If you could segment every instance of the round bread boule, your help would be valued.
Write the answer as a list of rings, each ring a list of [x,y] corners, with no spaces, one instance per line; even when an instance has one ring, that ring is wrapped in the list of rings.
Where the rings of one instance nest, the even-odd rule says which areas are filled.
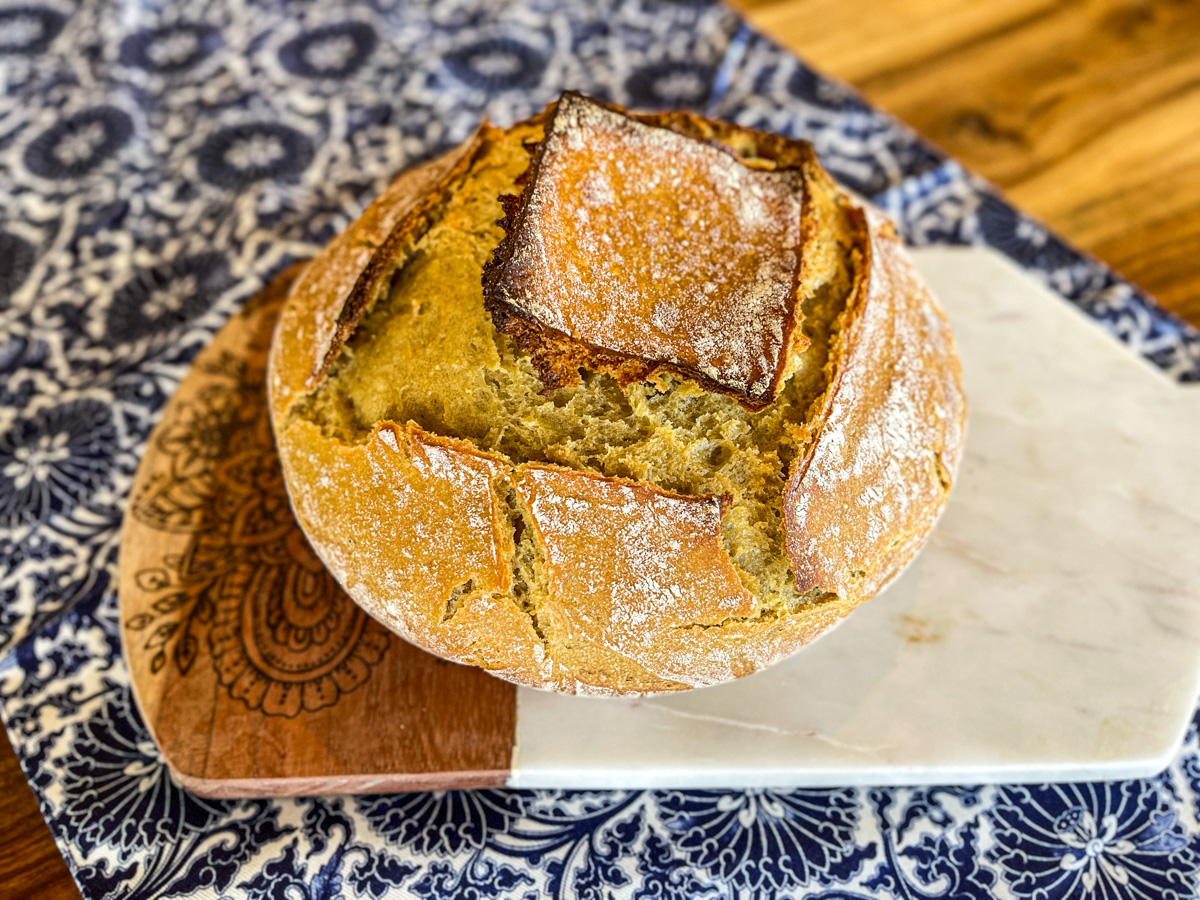
[[[405,639],[448,660],[474,665],[519,684],[576,693],[622,694],[672,691],[721,683],[774,663],[827,630],[898,574],[920,548],[945,503],[961,450],[965,409],[957,357],[947,323],[884,217],[855,203],[819,169],[807,144],[677,112],[636,119],[728,148],[752,166],[805,168],[804,245],[796,316],[807,346],[772,403],[756,410],[677,371],[626,384],[607,372],[580,370],[577,383],[547,389],[531,360],[485,310],[482,274],[506,235],[500,196],[517,194],[548,115],[502,130],[486,125],[457,150],[402,174],[298,279],[279,322],[271,352],[268,390],[278,449],[293,508],[315,551],[362,608]]]

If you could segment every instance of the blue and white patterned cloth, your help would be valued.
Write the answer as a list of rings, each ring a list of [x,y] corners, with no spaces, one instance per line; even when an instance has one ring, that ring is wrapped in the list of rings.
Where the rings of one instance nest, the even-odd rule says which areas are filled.
[[[891,213],[911,243],[983,243],[998,248],[1104,324],[1122,341],[1183,381],[1200,381],[1200,335],[1156,307],[1146,296],[1013,209],[990,188],[898,124],[745,28],[731,12],[709,0],[526,0],[522,2],[357,0],[321,4],[270,0],[0,0],[0,710],[17,755],[79,886],[87,897],[442,898],[1007,897],[1181,898],[1194,896],[1200,867],[1200,741],[1194,726],[1175,762],[1159,778],[1106,784],[725,792],[669,790],[646,792],[491,791],[241,802],[199,800],[171,780],[133,706],[119,645],[115,569],[120,518],[149,430],[196,352],[241,303],[291,259],[309,256],[353,218],[396,172],[463,139],[485,113],[501,124],[530,115],[568,86],[637,107],[679,106],[810,139],[835,175]]]

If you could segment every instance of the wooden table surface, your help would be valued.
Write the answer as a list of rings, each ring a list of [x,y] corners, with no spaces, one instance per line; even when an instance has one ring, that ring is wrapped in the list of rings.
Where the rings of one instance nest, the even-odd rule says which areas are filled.
[[[997,185],[1018,205],[1155,295],[1162,304],[1200,326],[1200,10],[1200,0],[1086,0],[1072,3],[1061,0],[877,0],[871,3],[847,3],[842,0],[736,0],[751,23],[823,71],[853,84],[874,104],[904,120],[968,166]],[[7,743],[0,743],[0,896],[56,899],[78,895]]]
[[[1195,0],[993,0],[877,0],[862,4],[839,0],[735,0],[752,24],[821,70],[849,82],[878,107],[892,113],[1003,190],[1010,199],[1078,247],[1102,259],[1174,311],[1200,326],[1200,3]]]

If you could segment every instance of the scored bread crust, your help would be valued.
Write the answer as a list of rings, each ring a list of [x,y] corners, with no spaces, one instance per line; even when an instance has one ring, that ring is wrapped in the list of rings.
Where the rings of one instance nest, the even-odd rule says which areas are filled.
[[[485,124],[466,143],[440,158],[404,172],[362,216],[310,263],[293,288],[272,342],[268,387],[273,427],[293,510],[319,556],[362,608],[411,642],[452,661],[474,664],[515,683],[576,693],[607,694],[653,693],[714,684],[751,673],[784,657],[828,629],[899,573],[919,549],[945,503],[961,451],[965,410],[959,366],[947,322],[884,218],[840,196],[854,228],[854,280],[830,350],[827,387],[808,426],[811,439],[788,473],[781,512],[786,549],[798,591],[821,599],[793,610],[760,609],[739,581],[719,538],[721,497],[680,497],[651,485],[543,463],[518,463],[459,439],[427,433],[411,422],[379,422],[364,442],[344,442],[296,412],[321,384],[358,322],[405,261],[443,203],[504,132]],[[767,160],[811,159],[808,144],[679,113],[641,117]],[[558,594],[530,609],[522,600],[514,527],[534,529],[537,565]],[[674,550],[649,553],[645,533],[653,527],[672,538],[654,543]]]

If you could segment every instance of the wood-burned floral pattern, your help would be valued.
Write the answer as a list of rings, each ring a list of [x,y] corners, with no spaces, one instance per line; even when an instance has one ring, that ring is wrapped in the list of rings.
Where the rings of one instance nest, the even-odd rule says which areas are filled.
[[[326,707],[365,682],[389,645],[389,633],[368,618],[340,588],[313,553],[291,512],[271,433],[263,386],[270,334],[279,308],[275,302],[245,312],[250,340],[245,356],[223,352],[212,362],[199,364],[200,387],[187,399],[170,407],[152,448],[165,459],[131,501],[137,520],[158,530],[190,534],[185,551],[137,573],[137,586],[151,598],[147,609],[127,619],[128,630],[145,635],[145,649],[153,652],[150,671],[158,673],[171,659],[183,674],[206,654],[231,696],[268,715],[292,716]]]

